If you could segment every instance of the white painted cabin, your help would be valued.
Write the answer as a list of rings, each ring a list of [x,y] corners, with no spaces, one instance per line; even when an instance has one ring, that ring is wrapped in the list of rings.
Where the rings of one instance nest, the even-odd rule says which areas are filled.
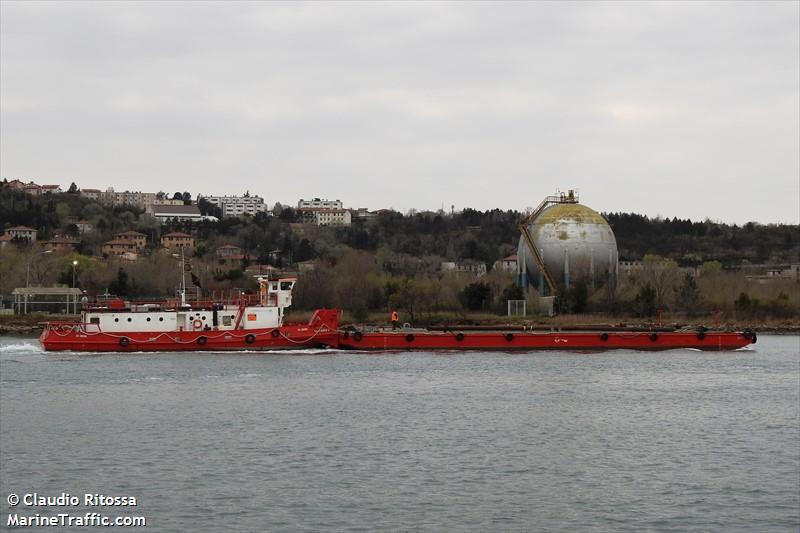
[[[260,287],[259,304],[254,306],[227,305],[215,304],[212,309],[192,309],[181,296],[182,304],[173,309],[163,309],[163,306],[154,304],[132,305],[127,308],[117,310],[95,306],[82,311],[82,321],[88,332],[92,332],[96,327],[98,331],[113,332],[164,332],[210,330],[214,331],[268,329],[280,327],[283,323],[284,309],[292,305],[291,293],[297,278],[283,278],[276,281],[258,277]]]

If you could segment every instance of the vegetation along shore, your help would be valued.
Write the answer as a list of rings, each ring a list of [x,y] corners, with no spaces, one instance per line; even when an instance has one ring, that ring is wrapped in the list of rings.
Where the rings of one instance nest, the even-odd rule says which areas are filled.
[[[37,231],[36,242],[8,237],[0,248],[0,294],[7,309],[16,287],[76,286],[90,297],[107,294],[134,300],[161,300],[174,295],[181,275],[180,254],[193,297],[219,299],[256,289],[255,276],[285,274],[299,277],[292,308],[294,314],[323,307],[344,309],[346,322],[385,322],[391,309],[399,311],[401,323],[428,324],[550,319],[529,316],[534,305],[529,306],[527,317],[506,317],[508,299],[536,299],[536,294],[522,294],[514,268],[507,267],[518,247],[518,224],[525,214],[513,210],[402,212],[386,209],[354,212],[350,225],[310,224],[303,210],[278,204],[254,215],[224,216],[217,207],[186,192],[163,196],[195,207],[206,218],[198,220],[158,219],[145,209],[126,204],[110,205],[86,196],[73,184],[68,193],[31,195],[4,184],[0,189],[0,213],[4,231],[21,226]],[[665,323],[714,324],[717,311],[721,323],[775,330],[794,329],[800,322],[800,280],[792,272],[800,267],[800,228],[796,225],[729,224],[642,216],[634,213],[602,213],[615,234],[619,250],[619,276],[591,283],[578,280],[560,291],[555,305],[562,322],[566,315],[579,315],[581,323],[654,322],[660,314]],[[129,237],[135,253],[119,253],[113,248],[116,236]],[[30,323],[3,320],[3,330],[31,327]]]

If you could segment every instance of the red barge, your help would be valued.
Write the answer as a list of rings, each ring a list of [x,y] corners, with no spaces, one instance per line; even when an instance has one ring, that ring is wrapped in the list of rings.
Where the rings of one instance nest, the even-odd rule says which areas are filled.
[[[532,351],[545,350],[593,351],[619,349],[640,350],[665,350],[683,348],[690,348],[709,351],[735,350],[756,342],[757,335],[751,331],[733,332],[704,330],[692,331],[638,331],[609,329],[608,331],[446,331],[415,330],[398,331],[365,331],[351,330],[342,332],[338,339],[338,349],[386,351],[391,350],[460,350]]]

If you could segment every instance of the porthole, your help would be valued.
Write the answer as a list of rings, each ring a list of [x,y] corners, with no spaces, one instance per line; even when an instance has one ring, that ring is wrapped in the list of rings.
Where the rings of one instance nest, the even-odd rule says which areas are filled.
[[[203,316],[201,317],[204,322],[206,320],[206,316]]]
[[[132,321],[132,318],[127,318],[127,321],[130,322]]]
[[[149,318],[148,316],[146,319],[147,322],[150,322],[151,320],[150,316]]]
[[[164,318],[163,317],[159,317],[159,321],[162,322],[163,322]]]
[[[115,318],[114,320],[115,322],[119,322],[119,318]]]

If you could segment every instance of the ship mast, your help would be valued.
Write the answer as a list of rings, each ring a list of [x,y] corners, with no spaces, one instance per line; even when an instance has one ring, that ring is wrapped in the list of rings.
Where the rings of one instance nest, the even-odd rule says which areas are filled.
[[[176,258],[180,258],[180,263],[181,281],[180,288],[178,293],[180,300],[180,307],[186,307],[186,291],[185,274],[186,268],[185,270],[184,250],[182,246],[180,256],[176,254],[171,254]]]

